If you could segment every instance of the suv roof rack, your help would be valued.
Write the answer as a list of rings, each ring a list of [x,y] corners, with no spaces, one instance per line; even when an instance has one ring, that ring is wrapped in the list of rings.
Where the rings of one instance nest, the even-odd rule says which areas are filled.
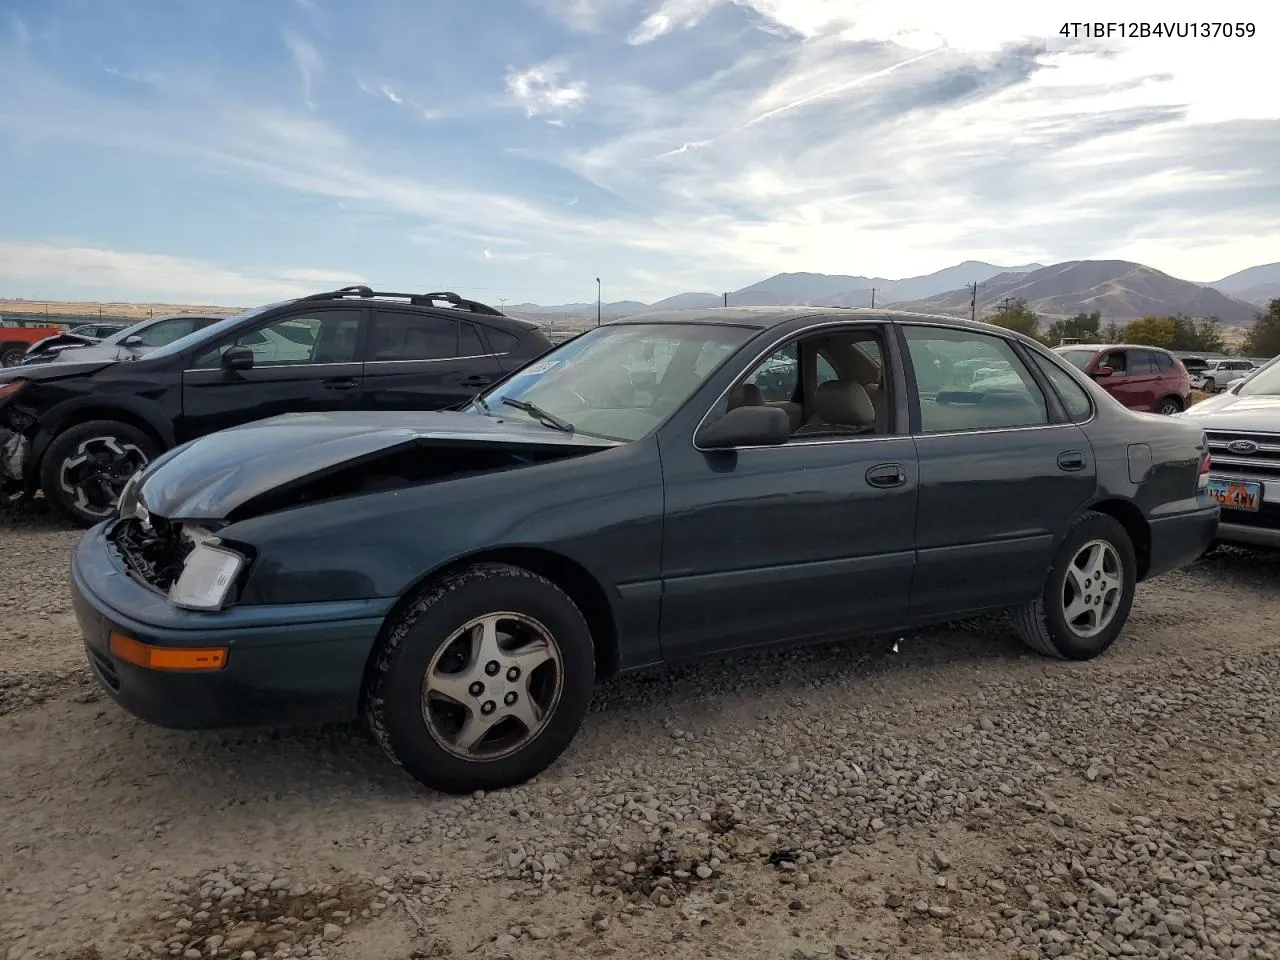
[[[481,302],[463,298],[453,292],[446,291],[415,294],[407,293],[374,291],[370,287],[362,285],[355,285],[299,298],[303,301],[334,300],[351,297],[362,298],[391,298],[408,300],[411,304],[419,306],[435,306],[438,300],[453,308],[491,316],[505,316],[501,311]]]

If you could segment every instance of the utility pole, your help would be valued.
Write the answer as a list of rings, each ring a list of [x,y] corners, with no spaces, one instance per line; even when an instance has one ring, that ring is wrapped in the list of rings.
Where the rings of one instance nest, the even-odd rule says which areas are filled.
[[[1016,298],[1009,296],[1001,299],[1001,311],[1006,312],[1009,310],[1010,304],[1016,301]]]
[[[875,303],[875,298],[876,288],[872,287],[871,290],[871,298],[870,307],[874,309]]]
[[[597,286],[597,327],[601,326],[601,312],[602,306],[601,285],[601,281],[599,277],[596,278]]]
[[[967,285],[971,293],[971,321],[976,321],[976,310],[977,290],[978,284],[976,282]]]
[[[727,304],[728,292],[723,292],[723,306],[727,308]]]
[[[505,303],[507,298],[499,298],[500,302],[500,311],[505,314]]]

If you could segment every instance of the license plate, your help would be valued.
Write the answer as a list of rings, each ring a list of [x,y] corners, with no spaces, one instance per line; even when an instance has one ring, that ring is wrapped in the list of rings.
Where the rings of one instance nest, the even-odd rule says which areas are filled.
[[[1222,507],[1249,512],[1258,512],[1262,495],[1262,483],[1211,477],[1208,486],[1208,492]]]

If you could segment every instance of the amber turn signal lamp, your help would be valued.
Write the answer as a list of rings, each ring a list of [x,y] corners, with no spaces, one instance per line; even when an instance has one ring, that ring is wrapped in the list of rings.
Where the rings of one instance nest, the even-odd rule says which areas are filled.
[[[147,669],[175,671],[210,671],[222,669],[227,663],[227,647],[203,648],[175,648],[150,646],[116,631],[112,631],[109,636],[109,647],[113,655],[124,661]]]

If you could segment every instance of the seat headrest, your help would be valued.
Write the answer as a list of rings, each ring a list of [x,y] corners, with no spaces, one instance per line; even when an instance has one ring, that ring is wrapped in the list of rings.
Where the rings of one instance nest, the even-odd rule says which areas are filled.
[[[814,397],[815,411],[821,420],[829,424],[856,426],[864,426],[875,422],[875,408],[865,388],[859,382],[832,380],[819,384]]]
[[[759,387],[750,383],[743,383],[729,393],[727,405],[728,411],[740,406],[762,406],[765,402]]]

